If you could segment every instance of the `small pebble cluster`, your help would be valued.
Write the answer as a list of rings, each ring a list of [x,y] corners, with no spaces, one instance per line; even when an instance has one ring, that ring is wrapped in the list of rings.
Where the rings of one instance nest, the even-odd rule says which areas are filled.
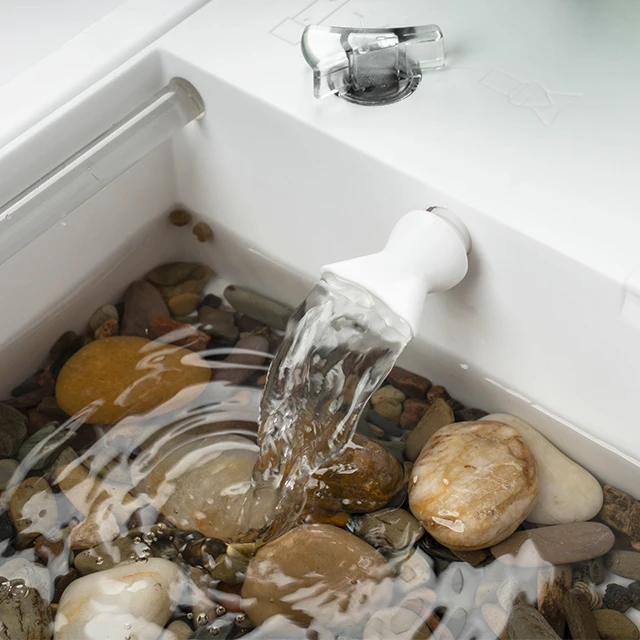
[[[640,502],[612,486],[602,487],[590,473],[568,458],[530,425],[517,417],[465,407],[425,377],[395,366],[364,412],[350,447],[312,476],[299,525],[261,546],[243,537],[251,475],[259,453],[256,442],[258,406],[269,361],[279,346],[293,309],[240,286],[228,286],[221,297],[205,292],[216,279],[210,266],[176,261],[156,267],[126,288],[121,299],[97,308],[83,332],[67,331],[53,344],[45,364],[0,403],[0,640],[65,640],[106,637],[123,639],[250,638],[420,639],[432,636],[444,639],[640,639],[640,610]],[[171,225],[190,226],[192,215],[182,210],[169,214]],[[204,222],[192,227],[199,241],[211,242],[214,234]],[[248,510],[252,515],[268,506],[255,502]]]

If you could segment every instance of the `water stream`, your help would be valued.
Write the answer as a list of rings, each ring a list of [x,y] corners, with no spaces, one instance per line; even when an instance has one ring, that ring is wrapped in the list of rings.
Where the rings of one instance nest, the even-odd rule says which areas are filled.
[[[338,456],[351,440],[361,415],[372,395],[386,377],[411,336],[408,325],[368,292],[350,283],[332,277],[318,283],[290,321],[285,338],[271,365],[261,403],[259,436],[260,454],[254,471],[253,482],[257,494],[275,490],[278,495],[273,518],[260,536],[266,539],[281,534],[293,526],[305,509],[306,490],[312,474]]]

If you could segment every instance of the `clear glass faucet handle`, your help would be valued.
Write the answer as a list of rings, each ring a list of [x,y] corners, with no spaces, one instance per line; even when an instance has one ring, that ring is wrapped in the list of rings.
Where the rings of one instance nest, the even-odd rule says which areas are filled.
[[[359,104],[370,105],[390,104],[406,97],[412,93],[420,82],[424,71],[443,68],[445,63],[443,35],[439,27],[435,25],[393,28],[367,28],[329,27],[310,25],[304,31],[301,45],[304,58],[313,70],[314,78],[314,94],[317,99],[333,94]]]

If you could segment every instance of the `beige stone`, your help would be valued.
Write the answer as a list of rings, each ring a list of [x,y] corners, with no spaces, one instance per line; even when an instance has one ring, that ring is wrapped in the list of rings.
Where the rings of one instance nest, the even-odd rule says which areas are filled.
[[[514,429],[498,422],[484,421],[454,424],[439,430],[424,447],[412,470],[409,486],[409,502],[412,513],[422,522],[428,532],[438,541],[451,548],[465,550],[480,549],[499,543],[513,533],[529,512],[538,495],[538,481],[535,461],[526,443]]]
[[[26,539],[35,539],[41,534],[45,534],[56,527],[58,514],[56,502],[48,482],[44,478],[32,477],[24,480],[14,489],[9,502],[9,514],[17,530]]]

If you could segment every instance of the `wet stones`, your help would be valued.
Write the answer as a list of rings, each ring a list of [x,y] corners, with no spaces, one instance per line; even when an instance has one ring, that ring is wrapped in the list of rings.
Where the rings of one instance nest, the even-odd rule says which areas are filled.
[[[251,561],[242,590],[242,596],[247,602],[247,612],[252,622],[257,625],[278,614],[284,615],[294,622],[307,625],[313,620],[329,628],[341,628],[359,624],[388,603],[390,597],[389,568],[382,556],[370,546],[355,536],[341,529],[327,525],[302,525],[262,547]],[[320,586],[334,595],[333,599],[326,602],[308,595]],[[286,581],[279,576],[288,576]]]
[[[431,631],[419,614],[411,609],[403,607],[393,607],[376,611],[369,619],[365,625],[363,639],[368,640],[425,640],[431,636]]]
[[[620,549],[616,549],[610,552],[606,559],[607,565],[612,573],[622,577],[628,578],[632,580],[640,580],[640,552]]]
[[[9,502],[9,513],[16,528],[23,538],[33,540],[39,536],[55,528],[58,513],[56,503],[50,487],[45,478],[32,477],[24,480],[15,488]]]
[[[110,508],[106,506],[97,505],[99,506],[90,512],[85,520],[77,525],[70,531],[68,539],[70,548],[74,550],[80,550],[94,547],[103,542],[110,542],[118,536],[120,530],[117,521]]]
[[[114,423],[128,415],[151,411],[173,397],[185,388],[209,381],[211,371],[198,356],[178,347],[168,348],[134,336],[119,336],[92,342],[77,353],[66,363],[57,381],[56,396],[58,403],[70,416],[90,407],[84,421],[90,423]],[[136,390],[135,394],[130,392],[132,388]]]
[[[269,352],[269,342],[265,337],[256,335],[243,338],[235,345],[234,351],[220,364],[220,368],[214,370],[214,380],[219,381],[224,381],[233,385],[241,385],[258,369],[263,366],[266,358]],[[244,353],[239,350],[244,350]]]
[[[244,314],[277,330],[285,330],[289,319],[293,313],[292,309],[252,291],[235,285],[229,285],[224,292],[224,296],[234,309]]]
[[[598,481],[588,472],[567,457],[525,421],[506,414],[492,414],[483,419],[497,421],[508,425],[517,431],[527,444],[537,463],[539,479],[539,493],[537,501],[527,516],[527,521],[539,524],[563,524],[586,521],[595,517],[600,510],[603,500],[603,491]]]
[[[565,595],[563,599],[563,609],[571,635],[574,640],[599,640],[600,638],[595,619],[589,605],[587,596],[580,590],[574,589],[570,589]]]
[[[564,596],[572,586],[572,565],[559,565],[541,568],[538,573],[537,584],[537,608],[558,635],[563,637],[566,623],[566,619],[562,605]]]
[[[628,618],[623,614],[617,611],[611,610],[600,610],[593,613],[598,633],[602,640],[638,640],[640,637],[640,632],[637,626]]]
[[[55,640],[73,640],[84,637],[158,637],[169,619],[182,582],[182,576],[179,568],[171,562],[156,558],[150,558],[146,562],[127,564],[81,578],[71,583],[62,595],[55,621]]]
[[[148,282],[138,281],[131,284],[126,291],[124,297],[124,309],[121,326],[121,334],[125,336],[136,336],[146,338],[152,338],[151,329],[151,321],[158,317],[169,317],[170,313],[168,308],[158,289]]]
[[[557,634],[545,619],[540,612],[531,606],[526,604],[518,604],[513,609],[509,617],[508,626],[508,636],[510,640],[560,640],[561,637]]]
[[[364,513],[377,510],[386,505],[401,488],[404,481],[404,468],[393,455],[380,445],[359,434],[355,434],[352,440],[338,457],[314,474],[313,481],[309,486],[309,502],[316,507],[321,507],[331,511],[343,510],[352,513]]]
[[[451,548],[465,550],[479,549],[493,545],[507,538],[525,518],[538,495],[537,469],[531,453],[524,441],[514,429],[498,422],[481,421],[474,423],[459,423],[441,429],[427,443],[413,468],[409,485],[409,504],[412,512],[435,539]]]
[[[410,432],[405,441],[405,455],[408,461],[416,461],[424,446],[431,437],[441,428],[454,422],[454,412],[446,401],[442,399],[436,399],[428,408],[415,428]]]
[[[386,379],[392,386],[401,391],[409,398],[420,399],[424,399],[432,385],[430,381],[424,377],[397,366],[394,366]]]
[[[0,403],[0,458],[11,458],[16,454],[22,442],[27,437],[27,432],[26,419],[24,415],[12,407],[5,404]]]
[[[640,541],[640,501],[636,500],[627,494],[609,485],[605,485],[603,489],[604,496],[603,500],[602,509],[598,516],[601,521],[618,531],[622,532],[626,535],[633,541]]]
[[[30,589],[19,581],[11,582],[11,588],[7,595],[0,597],[0,639],[5,640],[50,640],[52,636],[52,618],[49,603],[43,599],[37,589]]]
[[[114,305],[103,305],[96,310],[89,319],[89,326],[94,335],[106,322],[115,321],[117,327],[119,320],[119,313],[117,309]]]
[[[168,308],[173,316],[186,316],[196,310],[201,300],[200,295],[195,293],[183,293],[172,297],[167,302]]]
[[[201,325],[200,330],[212,337],[221,338],[231,341],[237,340],[239,335],[239,330],[235,323],[234,314],[205,305],[200,307],[198,314],[198,319]]]
[[[381,548],[399,550],[414,545],[425,533],[424,528],[406,509],[388,508],[371,513],[356,517],[352,520],[353,526],[353,533],[376,548]]]
[[[151,330],[153,334],[160,342],[175,345],[196,352],[205,350],[209,341],[209,337],[204,333],[189,324],[182,323],[170,318],[159,317],[152,320],[151,325]]]
[[[536,528],[517,532],[501,543],[491,548],[491,553],[503,562],[524,567],[540,566],[547,563],[557,565],[581,562],[604,555],[612,548],[615,538],[611,530],[605,525],[595,522],[587,522]]]
[[[213,270],[206,265],[195,263],[178,262],[168,263],[157,267],[147,274],[146,279],[157,287],[164,300],[168,300],[178,295],[187,293],[200,295],[213,275]]]

